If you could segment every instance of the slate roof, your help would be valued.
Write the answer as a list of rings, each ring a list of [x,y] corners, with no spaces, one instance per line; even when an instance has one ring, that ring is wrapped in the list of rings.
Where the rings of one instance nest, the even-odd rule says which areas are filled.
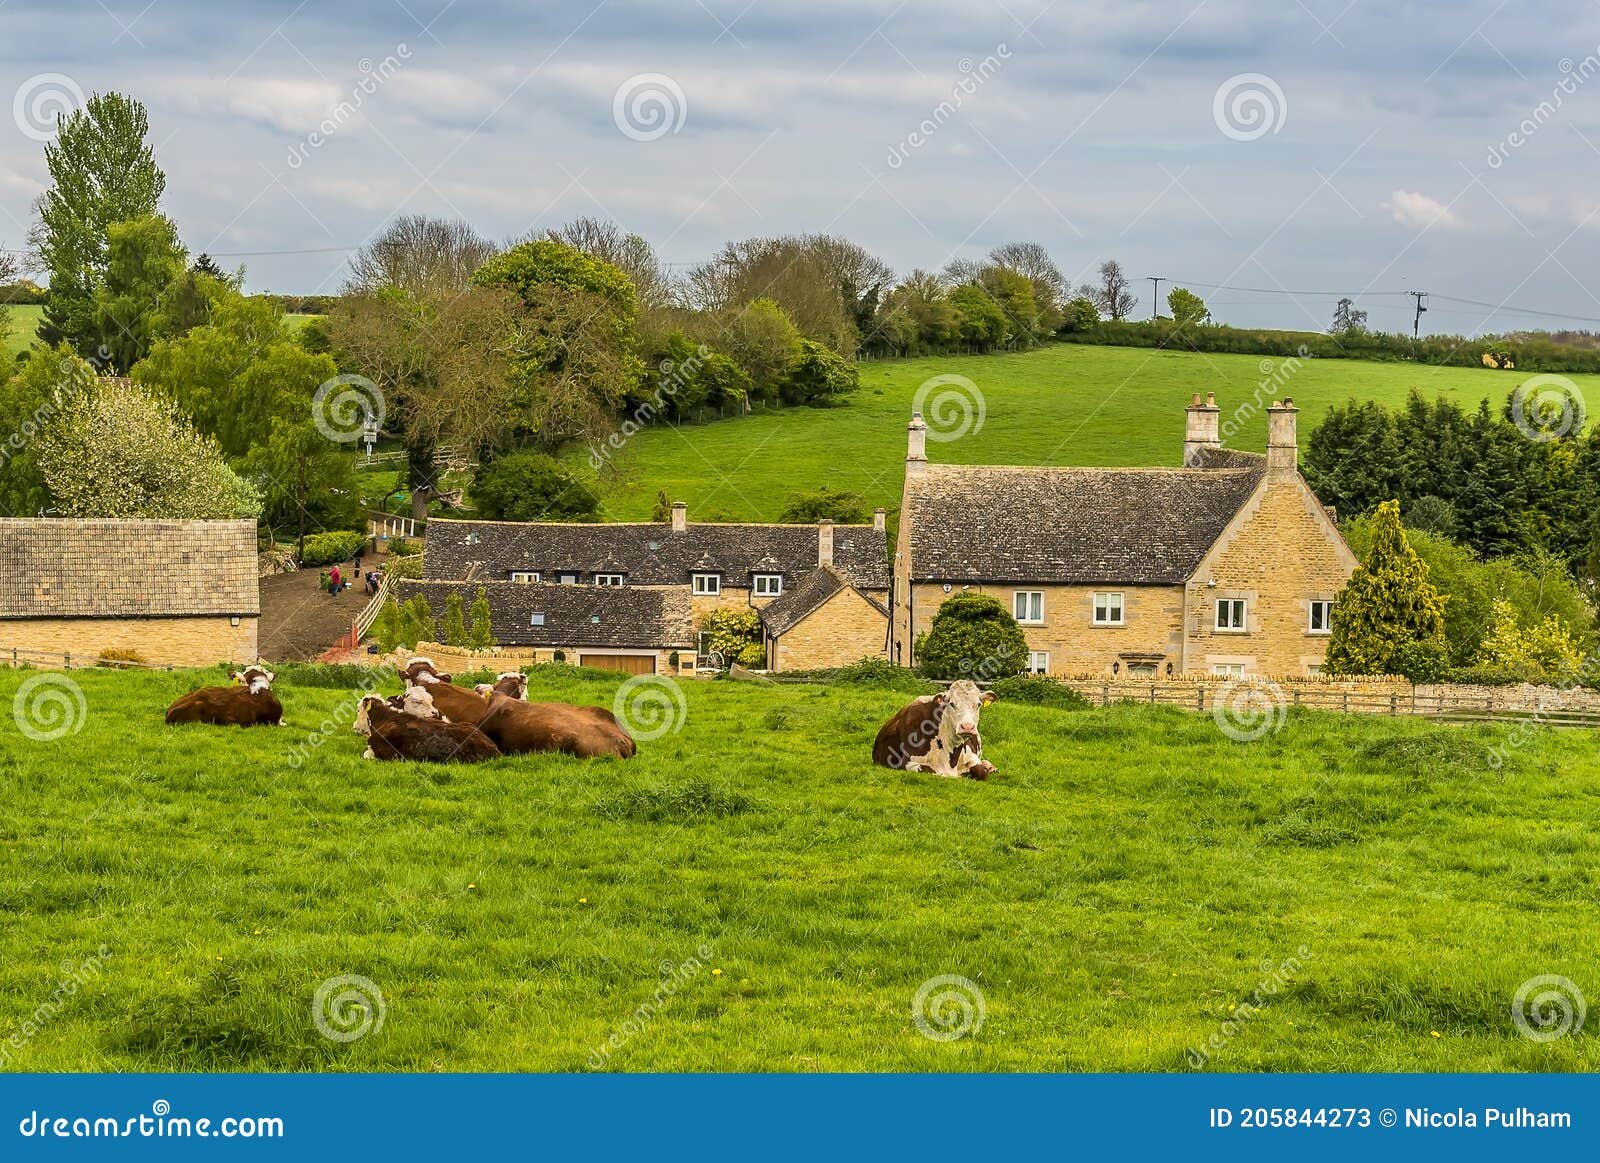
[[[721,571],[726,584],[748,586],[750,572],[782,572],[788,589],[818,565],[818,526],[810,525],[691,523],[684,533],[674,533],[668,523],[615,523],[591,524],[464,521],[433,518],[428,522],[424,570],[427,579],[507,579],[512,571],[538,571],[546,580],[565,572],[578,574],[580,581],[591,580],[594,572],[623,572],[629,586],[686,585],[695,570]],[[834,562],[852,583],[865,590],[888,590],[891,582],[885,533],[865,524],[834,526]],[[767,558],[775,565],[756,569]]]
[[[423,581],[401,581],[397,597],[402,602],[421,592],[436,619],[442,616],[450,592],[460,592],[469,621],[470,607],[481,584],[489,604],[494,641],[504,645],[547,647],[588,647],[694,649],[696,641],[688,586],[653,588],[536,583]],[[543,625],[532,625],[532,614],[543,613]]]
[[[212,521],[172,521],[0,518],[0,619],[67,617],[125,618],[191,616],[258,616],[260,611],[255,522],[247,520]]]
[[[1233,468],[1157,469],[1043,468],[927,465],[909,475],[904,520],[910,523],[911,574],[916,580],[1061,584],[1180,584],[1186,581],[1265,475],[1265,457],[1256,456]]]
[[[842,590],[851,586],[851,582],[835,568],[819,566],[803,577],[799,583],[761,609],[760,617],[768,633],[773,637],[779,637],[798,624]],[[889,611],[879,600],[857,588],[862,597],[887,617]]]

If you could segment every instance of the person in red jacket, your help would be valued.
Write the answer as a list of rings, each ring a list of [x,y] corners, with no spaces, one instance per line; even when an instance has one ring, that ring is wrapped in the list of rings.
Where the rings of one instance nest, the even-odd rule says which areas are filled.
[[[339,568],[336,564],[330,571],[329,580],[329,587],[331,595],[336,596],[339,594],[341,586],[341,573]]]

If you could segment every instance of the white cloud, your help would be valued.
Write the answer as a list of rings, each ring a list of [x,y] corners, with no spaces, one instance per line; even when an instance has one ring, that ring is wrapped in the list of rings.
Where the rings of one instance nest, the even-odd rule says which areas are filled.
[[[1431,226],[1453,228],[1462,225],[1461,220],[1443,204],[1428,195],[1403,189],[1398,189],[1393,192],[1389,201],[1379,204],[1384,208],[1390,210],[1392,218],[1398,224],[1416,229],[1425,229]]]

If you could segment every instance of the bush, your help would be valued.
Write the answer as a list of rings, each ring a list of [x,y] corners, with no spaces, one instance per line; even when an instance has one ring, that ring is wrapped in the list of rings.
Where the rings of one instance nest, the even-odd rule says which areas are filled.
[[[736,662],[748,667],[760,667],[765,665],[765,657],[762,626],[758,612],[752,609],[718,609],[710,612],[701,621],[699,629],[708,635],[709,651],[721,654],[726,665]]]
[[[106,665],[118,663],[141,665],[146,664],[146,659],[136,650],[121,648],[102,649],[98,654],[98,665]]]
[[[537,452],[523,451],[510,453],[479,467],[473,481],[470,498],[478,515],[486,519],[517,521],[579,521],[595,519],[599,513],[599,498],[565,466],[551,457]]]
[[[784,404],[797,405],[830,406],[839,402],[858,387],[858,373],[856,367],[832,350],[815,341],[802,339],[799,355],[780,386],[780,398]]]
[[[420,554],[414,554],[409,556],[396,558],[392,557],[383,563],[383,568],[391,580],[408,579],[420,579],[423,574],[424,557]]]
[[[446,599],[445,610],[440,626],[443,643],[453,647],[465,647],[467,643],[467,632],[464,614],[464,603],[459,590],[453,590]]]
[[[831,683],[903,691],[919,694],[935,693],[939,688],[910,669],[897,666],[884,657],[867,657],[842,667],[784,672],[784,677],[808,682]]]
[[[840,524],[865,524],[868,519],[867,501],[859,494],[851,491],[838,490],[826,486],[813,492],[796,492],[790,494],[778,519],[781,523],[812,524],[825,518]]]
[[[409,539],[402,537],[391,538],[388,544],[388,553],[393,556],[400,557],[415,555],[422,553],[422,546],[413,544]]]
[[[303,567],[328,565],[346,562],[366,544],[365,534],[352,531],[334,531],[307,535],[299,564]]]
[[[1018,675],[998,681],[991,688],[998,699],[1009,702],[1074,709],[1086,709],[1091,706],[1090,702],[1077,691],[1047,677],[1032,675]]]
[[[1450,669],[1447,644],[1441,638],[1409,642],[1399,646],[1391,656],[1391,665],[1394,671],[1414,683],[1423,684],[1441,682]]]
[[[921,673],[935,679],[973,679],[979,681],[995,681],[1019,674],[1027,660],[1026,638],[1010,613],[994,597],[974,592],[962,592],[952,596],[941,605],[929,632],[919,637],[915,647]]]

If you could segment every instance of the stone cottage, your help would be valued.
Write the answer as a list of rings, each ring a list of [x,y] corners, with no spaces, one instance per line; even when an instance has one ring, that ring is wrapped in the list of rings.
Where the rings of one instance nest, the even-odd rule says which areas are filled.
[[[1334,600],[1357,564],[1333,521],[1297,469],[1297,410],[1290,398],[1269,407],[1269,443],[1265,455],[1223,449],[1215,396],[1196,397],[1187,409],[1182,468],[1126,469],[938,465],[926,460],[926,426],[919,414],[910,421],[903,502],[894,565],[890,659],[913,666],[916,636],[928,630],[941,602],[954,592],[992,593],[1013,613],[1027,638],[1029,671],[1157,678],[1186,674],[1301,676],[1321,672]]]

